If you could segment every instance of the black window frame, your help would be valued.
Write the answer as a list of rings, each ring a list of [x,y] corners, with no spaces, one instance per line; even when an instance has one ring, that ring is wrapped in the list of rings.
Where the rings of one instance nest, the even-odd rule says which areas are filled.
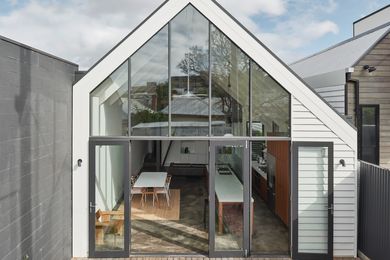
[[[374,108],[375,110],[375,114],[376,136],[376,143],[375,143],[377,148],[375,152],[375,162],[369,162],[374,164],[379,165],[380,161],[380,105],[378,104],[362,104],[364,105],[359,105],[358,116],[358,120],[357,124],[358,128],[358,159],[362,160],[364,161],[362,157],[363,141],[362,131],[363,129],[363,111],[361,111],[365,108]]]

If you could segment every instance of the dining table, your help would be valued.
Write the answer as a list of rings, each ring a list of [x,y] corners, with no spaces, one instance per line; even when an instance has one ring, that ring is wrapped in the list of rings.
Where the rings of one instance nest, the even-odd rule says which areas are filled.
[[[149,189],[153,189],[153,197],[154,195],[155,197],[155,192],[157,188],[164,188],[165,186],[166,181],[167,177],[167,172],[141,172],[134,184],[133,186],[134,188]],[[154,203],[154,197],[153,198],[153,205]]]

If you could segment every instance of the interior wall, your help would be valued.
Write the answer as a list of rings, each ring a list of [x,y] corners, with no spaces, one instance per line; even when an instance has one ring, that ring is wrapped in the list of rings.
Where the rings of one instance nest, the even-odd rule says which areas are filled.
[[[121,136],[122,134],[122,119],[121,117],[123,113],[122,111],[122,107],[119,101],[111,105],[108,101],[100,105],[100,135]]]
[[[180,163],[205,164],[208,164],[208,141],[173,141],[166,161],[164,166],[169,166],[171,162]],[[161,160],[163,161],[167,152],[169,145],[170,141],[162,141],[161,155]],[[181,153],[182,146],[183,148],[188,147],[189,153]]]
[[[111,210],[117,205],[118,201],[122,198],[123,194],[123,168],[124,164],[122,147],[111,145],[113,146],[104,146],[96,147],[96,173],[95,193],[96,209],[105,210]]]
[[[137,175],[141,170],[143,166],[144,160],[146,156],[151,150],[151,141],[140,141],[136,140],[138,141],[131,141],[131,175]]]

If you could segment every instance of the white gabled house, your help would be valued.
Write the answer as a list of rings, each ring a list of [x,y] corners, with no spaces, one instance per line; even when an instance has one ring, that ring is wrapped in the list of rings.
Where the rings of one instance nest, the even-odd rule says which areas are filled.
[[[221,257],[275,254],[300,259],[330,259],[334,256],[355,258],[357,250],[357,130],[343,118],[295,74],[262,43],[240,24],[215,1],[205,0],[168,0],[96,64],[73,88],[73,257],[124,257],[135,254],[165,255],[198,254]],[[159,185],[171,182],[171,192],[166,199],[157,193],[168,187]],[[172,111],[171,104],[193,106]],[[152,205],[157,195],[159,201]]]

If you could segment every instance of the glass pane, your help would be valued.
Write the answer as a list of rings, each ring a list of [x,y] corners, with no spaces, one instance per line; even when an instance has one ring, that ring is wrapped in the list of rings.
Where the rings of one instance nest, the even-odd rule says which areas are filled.
[[[243,203],[244,199],[243,192],[243,153],[244,147],[240,145],[235,146],[229,145],[221,146],[216,146],[215,157],[215,188],[216,210],[217,213],[215,227],[215,251],[236,250],[243,250]]]
[[[128,135],[128,79],[128,62],[125,62],[105,80],[90,94],[91,102],[91,136],[124,136]]]
[[[123,146],[119,145],[103,145],[99,146],[96,146],[95,155],[95,213],[96,217],[95,224],[95,243],[97,251],[103,251],[124,250],[124,171],[125,159]]]
[[[378,132],[377,120],[376,116],[377,108],[372,106],[371,107],[367,106],[368,107],[362,107],[362,115],[361,138],[361,143],[362,147],[361,152],[362,160],[368,162],[375,164],[379,164],[378,151],[378,139],[379,141]]]
[[[363,125],[374,125],[376,124],[376,120],[375,116],[376,108],[374,107],[362,107],[362,119]]]
[[[231,135],[238,136],[243,136],[247,134],[247,123],[249,120],[249,58],[233,43],[221,32],[212,25],[211,34],[211,50],[212,72],[212,135],[217,136]]]
[[[254,202],[253,212],[254,216],[251,231],[252,236],[251,243],[251,249],[253,254],[283,254],[287,255],[289,251],[289,204],[290,198],[289,194],[290,180],[289,160],[290,154],[290,142],[286,141],[254,141],[252,145],[252,198]]]
[[[169,99],[168,94],[169,90],[168,83],[168,27],[166,26],[152,38],[140,49],[131,57],[131,124],[133,136],[168,136],[168,111]]]
[[[206,255],[208,251],[208,186],[206,165],[208,165],[208,141],[158,141],[144,140],[142,141],[132,141],[132,151],[138,151],[132,153],[132,176],[133,182],[131,190],[131,252],[136,253],[163,254],[199,254]],[[145,177],[152,175],[150,184],[144,184]],[[159,158],[163,158],[167,152],[167,156],[163,166]],[[157,193],[153,199],[153,191]]]
[[[172,122],[172,136],[207,136],[209,131],[209,103],[208,98],[209,64],[208,46],[209,30],[209,21],[193,7],[190,5],[171,21],[171,78],[172,100],[171,104]],[[168,108],[163,112],[168,114]]]
[[[252,136],[290,136],[290,94],[285,90],[272,78],[262,69],[256,64],[252,62],[253,67],[252,72]]]
[[[328,251],[328,147],[299,147],[298,152],[298,253],[309,253],[326,254]]]

